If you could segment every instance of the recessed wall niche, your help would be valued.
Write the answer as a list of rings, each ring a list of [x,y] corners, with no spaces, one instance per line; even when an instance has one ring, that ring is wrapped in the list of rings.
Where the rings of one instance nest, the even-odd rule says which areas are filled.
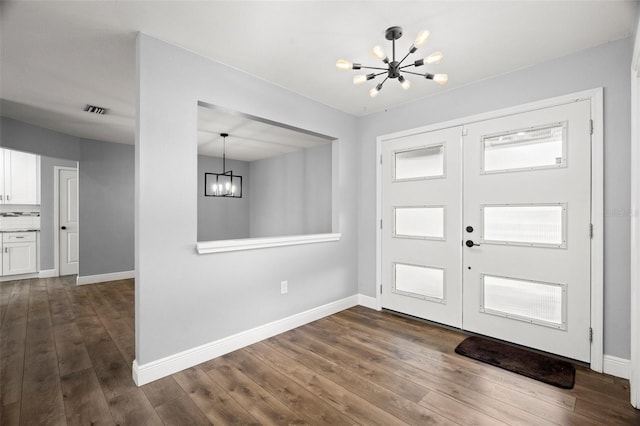
[[[336,144],[335,138],[204,103],[198,102],[198,225],[197,234],[198,242],[237,239],[323,234],[333,232],[333,175]],[[234,179],[234,187],[225,183],[224,176],[216,177],[225,173],[241,177],[242,187],[237,187],[238,179]],[[213,196],[227,193],[231,195],[232,190],[235,196]],[[207,187],[205,196],[205,176]],[[239,190],[243,196],[238,197]]]

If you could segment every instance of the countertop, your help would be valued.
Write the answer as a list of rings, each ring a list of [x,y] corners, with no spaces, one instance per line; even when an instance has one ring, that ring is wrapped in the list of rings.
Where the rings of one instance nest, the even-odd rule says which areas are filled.
[[[6,229],[0,230],[0,233],[19,232],[40,232],[40,229],[25,229],[20,228],[16,229]]]

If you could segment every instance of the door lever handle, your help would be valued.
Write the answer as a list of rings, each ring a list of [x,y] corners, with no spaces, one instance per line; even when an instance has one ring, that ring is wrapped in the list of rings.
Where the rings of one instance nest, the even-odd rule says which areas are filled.
[[[471,240],[467,240],[465,243],[465,244],[467,247],[480,246],[480,244],[477,244],[475,243]]]
[[[61,226],[62,231],[63,230],[66,230],[68,228],[65,226]]]

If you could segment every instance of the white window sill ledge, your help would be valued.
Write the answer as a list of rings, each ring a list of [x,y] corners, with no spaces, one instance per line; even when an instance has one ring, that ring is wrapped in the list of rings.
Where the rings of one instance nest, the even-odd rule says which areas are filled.
[[[254,238],[200,242],[196,243],[196,249],[198,254],[204,254],[257,249],[284,246],[306,244],[328,242],[339,241],[341,237],[341,233],[330,233],[326,234],[318,234],[278,237]]]

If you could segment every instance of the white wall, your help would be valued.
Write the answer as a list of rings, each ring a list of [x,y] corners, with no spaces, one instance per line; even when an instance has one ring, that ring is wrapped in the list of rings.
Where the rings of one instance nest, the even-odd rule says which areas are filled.
[[[630,268],[629,240],[630,226],[630,93],[629,72],[632,44],[630,38],[590,49],[501,76],[449,91],[384,112],[363,117],[359,122],[359,208],[358,212],[359,234],[358,267],[359,293],[375,296],[376,232],[376,136],[445,121],[598,87],[604,87],[605,203],[604,291],[605,295],[605,313],[604,347],[606,354],[628,359],[630,352],[629,272]],[[451,81],[455,81],[455,73],[451,73]]]
[[[356,186],[351,183],[357,180],[357,147],[355,118],[162,41],[140,34],[138,38],[138,103],[136,141],[136,362],[140,365],[352,295],[357,294],[357,201]],[[336,242],[204,255],[195,253],[197,212],[197,100],[338,138],[340,151],[338,209],[342,240]],[[280,296],[280,280],[289,280],[289,294]],[[166,193],[173,194],[172,200],[167,200]]]

